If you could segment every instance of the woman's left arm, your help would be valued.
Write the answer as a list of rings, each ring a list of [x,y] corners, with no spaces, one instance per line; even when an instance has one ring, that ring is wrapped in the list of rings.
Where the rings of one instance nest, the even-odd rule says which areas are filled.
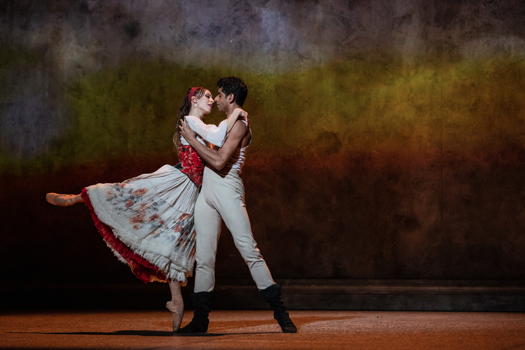
[[[187,125],[201,137],[206,141],[220,147],[223,145],[226,136],[227,130],[227,126],[223,124],[223,125],[218,126],[211,124],[206,124],[200,119],[196,117],[192,116],[186,116],[185,118]]]

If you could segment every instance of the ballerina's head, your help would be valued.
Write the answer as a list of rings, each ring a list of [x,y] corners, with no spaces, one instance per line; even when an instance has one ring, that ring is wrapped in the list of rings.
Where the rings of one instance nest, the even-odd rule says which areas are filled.
[[[202,87],[191,87],[187,92],[184,98],[183,103],[180,109],[179,118],[182,118],[187,115],[192,115],[200,118],[204,115],[210,113],[214,102],[211,92],[209,90]]]
[[[202,119],[203,115],[210,113],[214,102],[213,96],[209,90],[203,87],[198,86],[196,87],[192,87],[188,89],[181,106],[179,110],[179,116],[177,124],[187,115],[191,115]],[[176,146],[180,143],[179,142],[178,128],[173,137],[173,141]]]

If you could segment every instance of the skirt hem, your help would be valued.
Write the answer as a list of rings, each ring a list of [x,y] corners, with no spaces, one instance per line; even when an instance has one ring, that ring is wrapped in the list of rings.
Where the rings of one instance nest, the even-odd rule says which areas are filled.
[[[106,244],[120,261],[127,264],[137,278],[144,282],[168,282],[168,280],[176,280],[185,285],[187,281],[186,276],[190,275],[183,272],[171,269],[167,274],[150,261],[154,261],[163,265],[170,265],[169,259],[151,253],[134,250],[121,241],[114,233],[111,227],[100,220],[95,211],[85,187],[81,192],[81,196],[90,213],[91,218],[97,230]]]

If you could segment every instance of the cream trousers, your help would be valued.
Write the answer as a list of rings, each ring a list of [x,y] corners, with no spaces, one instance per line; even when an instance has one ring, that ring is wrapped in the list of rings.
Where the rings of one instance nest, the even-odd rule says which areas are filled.
[[[264,259],[254,239],[244,199],[244,186],[237,170],[231,169],[226,176],[220,175],[205,166],[203,183],[201,191],[196,202],[194,214],[196,234],[196,268],[194,292],[210,292],[214,289],[215,281],[215,266],[217,247],[221,229],[221,217],[232,236],[236,247],[249,268],[251,275],[259,290],[265,289],[275,283]]]

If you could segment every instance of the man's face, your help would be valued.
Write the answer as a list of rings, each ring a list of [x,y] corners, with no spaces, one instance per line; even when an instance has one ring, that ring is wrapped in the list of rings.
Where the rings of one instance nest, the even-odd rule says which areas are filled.
[[[229,103],[225,94],[222,88],[218,88],[218,93],[215,98],[215,102],[219,111],[223,112],[227,111],[227,106]]]

